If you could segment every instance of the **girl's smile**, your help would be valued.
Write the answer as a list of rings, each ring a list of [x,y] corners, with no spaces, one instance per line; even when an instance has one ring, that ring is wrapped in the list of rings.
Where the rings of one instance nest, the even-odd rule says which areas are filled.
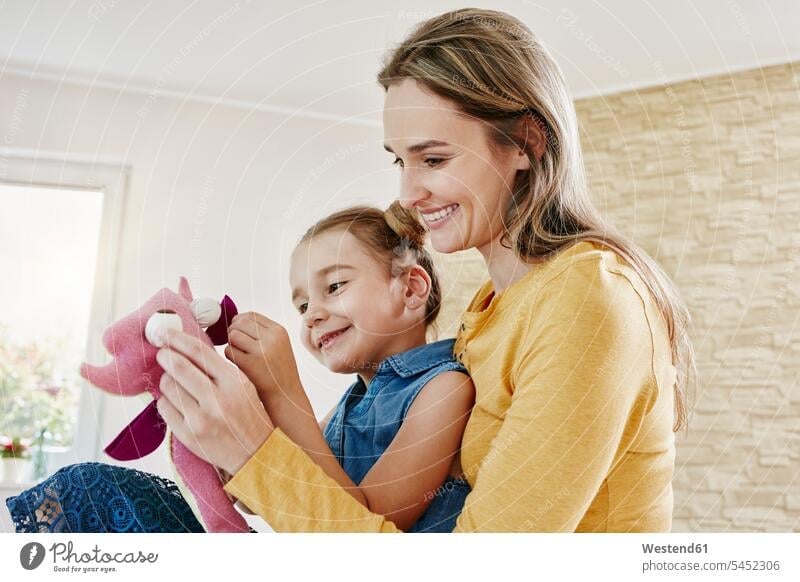
[[[425,342],[425,326],[421,319],[424,310],[412,308],[424,304],[406,296],[406,282],[391,276],[389,266],[377,260],[351,232],[338,228],[316,234],[312,239],[300,243],[292,254],[290,270],[290,281],[293,291],[293,302],[302,318],[300,337],[303,346],[331,371],[338,373],[359,373],[367,381],[380,362],[387,357]],[[434,223],[446,223],[453,212],[448,213],[434,213]]]
[[[334,343],[352,327],[348,326],[342,329],[331,332],[326,333],[322,336],[320,341],[318,341],[318,345],[321,349],[325,349],[329,347]]]

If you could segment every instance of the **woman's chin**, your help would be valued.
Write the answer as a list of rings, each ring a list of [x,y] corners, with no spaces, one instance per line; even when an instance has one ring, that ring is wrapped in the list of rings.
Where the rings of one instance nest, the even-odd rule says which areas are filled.
[[[431,233],[429,235],[430,243],[434,250],[440,253],[447,254],[464,250],[464,245],[460,238],[449,236],[444,233]]]

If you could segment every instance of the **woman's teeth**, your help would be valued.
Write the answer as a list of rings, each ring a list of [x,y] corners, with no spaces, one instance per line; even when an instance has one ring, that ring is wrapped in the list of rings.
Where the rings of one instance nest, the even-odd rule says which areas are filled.
[[[423,213],[423,216],[426,221],[430,223],[435,223],[440,221],[444,219],[454,212],[459,206],[458,204],[454,204],[449,206],[442,210],[436,212],[430,213]]]

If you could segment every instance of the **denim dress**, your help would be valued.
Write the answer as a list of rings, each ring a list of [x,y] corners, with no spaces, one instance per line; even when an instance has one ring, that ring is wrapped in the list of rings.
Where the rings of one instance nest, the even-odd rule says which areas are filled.
[[[383,454],[396,435],[413,401],[429,380],[442,372],[456,370],[467,374],[467,370],[453,355],[454,339],[447,339],[414,348],[387,358],[380,363],[372,380],[366,386],[360,377],[347,390],[338,404],[325,429],[324,435],[332,451],[345,471],[355,484],[359,484],[375,463]],[[466,480],[449,476],[433,494],[433,501],[408,532],[449,532],[453,530],[470,489]]]

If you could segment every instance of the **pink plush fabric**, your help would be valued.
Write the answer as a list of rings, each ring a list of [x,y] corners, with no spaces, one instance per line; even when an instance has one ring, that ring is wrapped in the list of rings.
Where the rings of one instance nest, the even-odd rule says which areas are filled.
[[[103,344],[115,358],[107,365],[100,368],[83,362],[79,373],[94,385],[110,393],[128,396],[149,392],[155,398],[108,447],[106,452],[122,461],[139,458],[155,450],[163,440],[167,429],[154,404],[160,396],[159,384],[163,371],[156,361],[157,348],[149,343],[144,335],[145,325],[152,314],[159,310],[171,310],[179,315],[183,323],[183,331],[199,338],[211,347],[212,341],[196,320],[191,309],[192,296],[187,279],[181,276],[178,295],[167,288],[161,289],[139,309],[115,322],[104,331]],[[195,455],[176,438],[170,438],[171,458],[179,474],[194,497],[206,530],[213,532],[249,532],[249,527],[224,490],[216,468]],[[235,311],[232,301],[226,296],[221,324],[226,329]],[[219,325],[216,332],[219,338]]]

